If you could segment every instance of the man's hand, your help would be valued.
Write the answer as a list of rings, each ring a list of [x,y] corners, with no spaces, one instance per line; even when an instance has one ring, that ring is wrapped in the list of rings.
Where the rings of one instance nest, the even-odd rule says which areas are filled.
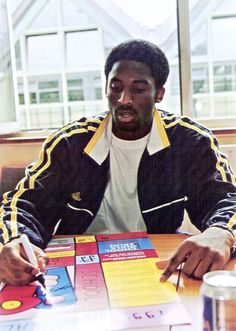
[[[45,253],[39,248],[33,245],[32,244],[38,263],[38,268],[29,263],[26,256],[22,246],[17,238],[4,246],[0,254],[0,281],[1,281],[7,284],[16,285],[24,285],[34,281],[35,277],[39,271],[45,272],[46,266],[48,262],[48,259]]]
[[[188,276],[196,278],[201,279],[206,272],[216,270],[222,269],[222,268],[230,258],[230,250],[233,245],[235,240],[233,236],[229,231],[216,227],[211,227],[204,231],[203,233],[190,237],[183,242],[176,252],[168,262],[168,264],[161,276],[160,281],[166,281],[170,277],[172,273],[176,271],[179,265],[184,262],[183,272]]]

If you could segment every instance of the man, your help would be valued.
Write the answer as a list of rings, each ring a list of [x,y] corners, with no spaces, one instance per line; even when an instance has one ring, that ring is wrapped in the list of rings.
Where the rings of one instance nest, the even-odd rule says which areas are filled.
[[[91,118],[83,118],[64,127],[47,138],[37,161],[26,168],[26,175],[14,191],[5,194],[1,211],[1,234],[3,247],[0,256],[0,280],[12,284],[24,284],[32,281],[38,270],[25,260],[21,246],[15,238],[22,233],[26,233],[34,246],[40,269],[44,271],[46,263],[46,257],[43,250],[54,233],[63,234],[95,234],[146,230],[150,233],[172,233],[178,230],[182,222],[185,208],[192,222],[203,232],[184,241],[170,261],[161,278],[163,282],[173,273],[181,262],[185,261],[184,272],[189,276],[201,278],[206,271],[222,268],[229,258],[234,244],[234,231],[236,227],[236,194],[235,181],[226,156],[219,151],[216,140],[206,128],[188,119],[155,109],[155,105],[161,101],[165,92],[164,86],[169,73],[169,65],[164,53],[156,46],[151,43],[140,40],[132,40],[116,46],[108,56],[105,66],[106,92],[110,111]]]

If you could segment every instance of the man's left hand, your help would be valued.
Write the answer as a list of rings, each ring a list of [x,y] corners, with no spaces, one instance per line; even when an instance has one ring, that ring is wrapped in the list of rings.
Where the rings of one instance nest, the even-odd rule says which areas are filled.
[[[176,271],[180,264],[184,262],[184,265],[182,270],[187,276],[199,279],[201,279],[206,272],[216,270],[222,269],[230,257],[230,252],[235,240],[232,234],[228,231],[218,227],[210,227],[202,233],[188,238],[184,241],[168,262],[167,266],[163,272],[160,281],[164,282],[170,277],[172,273]]]

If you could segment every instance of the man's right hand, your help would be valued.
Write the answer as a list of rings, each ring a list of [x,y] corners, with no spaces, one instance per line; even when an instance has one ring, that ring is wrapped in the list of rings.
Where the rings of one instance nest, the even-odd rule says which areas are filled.
[[[45,272],[48,259],[45,253],[41,249],[37,247],[32,244],[38,263],[38,267],[36,267],[29,262],[28,261],[23,248],[19,241],[20,240],[15,239],[10,242],[4,246],[0,254],[0,281],[12,285],[25,285],[35,280],[35,276],[40,272],[38,271]]]

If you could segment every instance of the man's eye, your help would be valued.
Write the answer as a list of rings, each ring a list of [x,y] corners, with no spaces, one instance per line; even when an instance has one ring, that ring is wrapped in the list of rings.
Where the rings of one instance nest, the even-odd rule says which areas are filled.
[[[136,93],[140,94],[138,93],[144,93],[145,91],[145,89],[143,88],[135,88],[133,92]]]
[[[114,91],[120,91],[122,88],[123,87],[119,84],[114,84],[114,83],[110,85],[111,90]]]

